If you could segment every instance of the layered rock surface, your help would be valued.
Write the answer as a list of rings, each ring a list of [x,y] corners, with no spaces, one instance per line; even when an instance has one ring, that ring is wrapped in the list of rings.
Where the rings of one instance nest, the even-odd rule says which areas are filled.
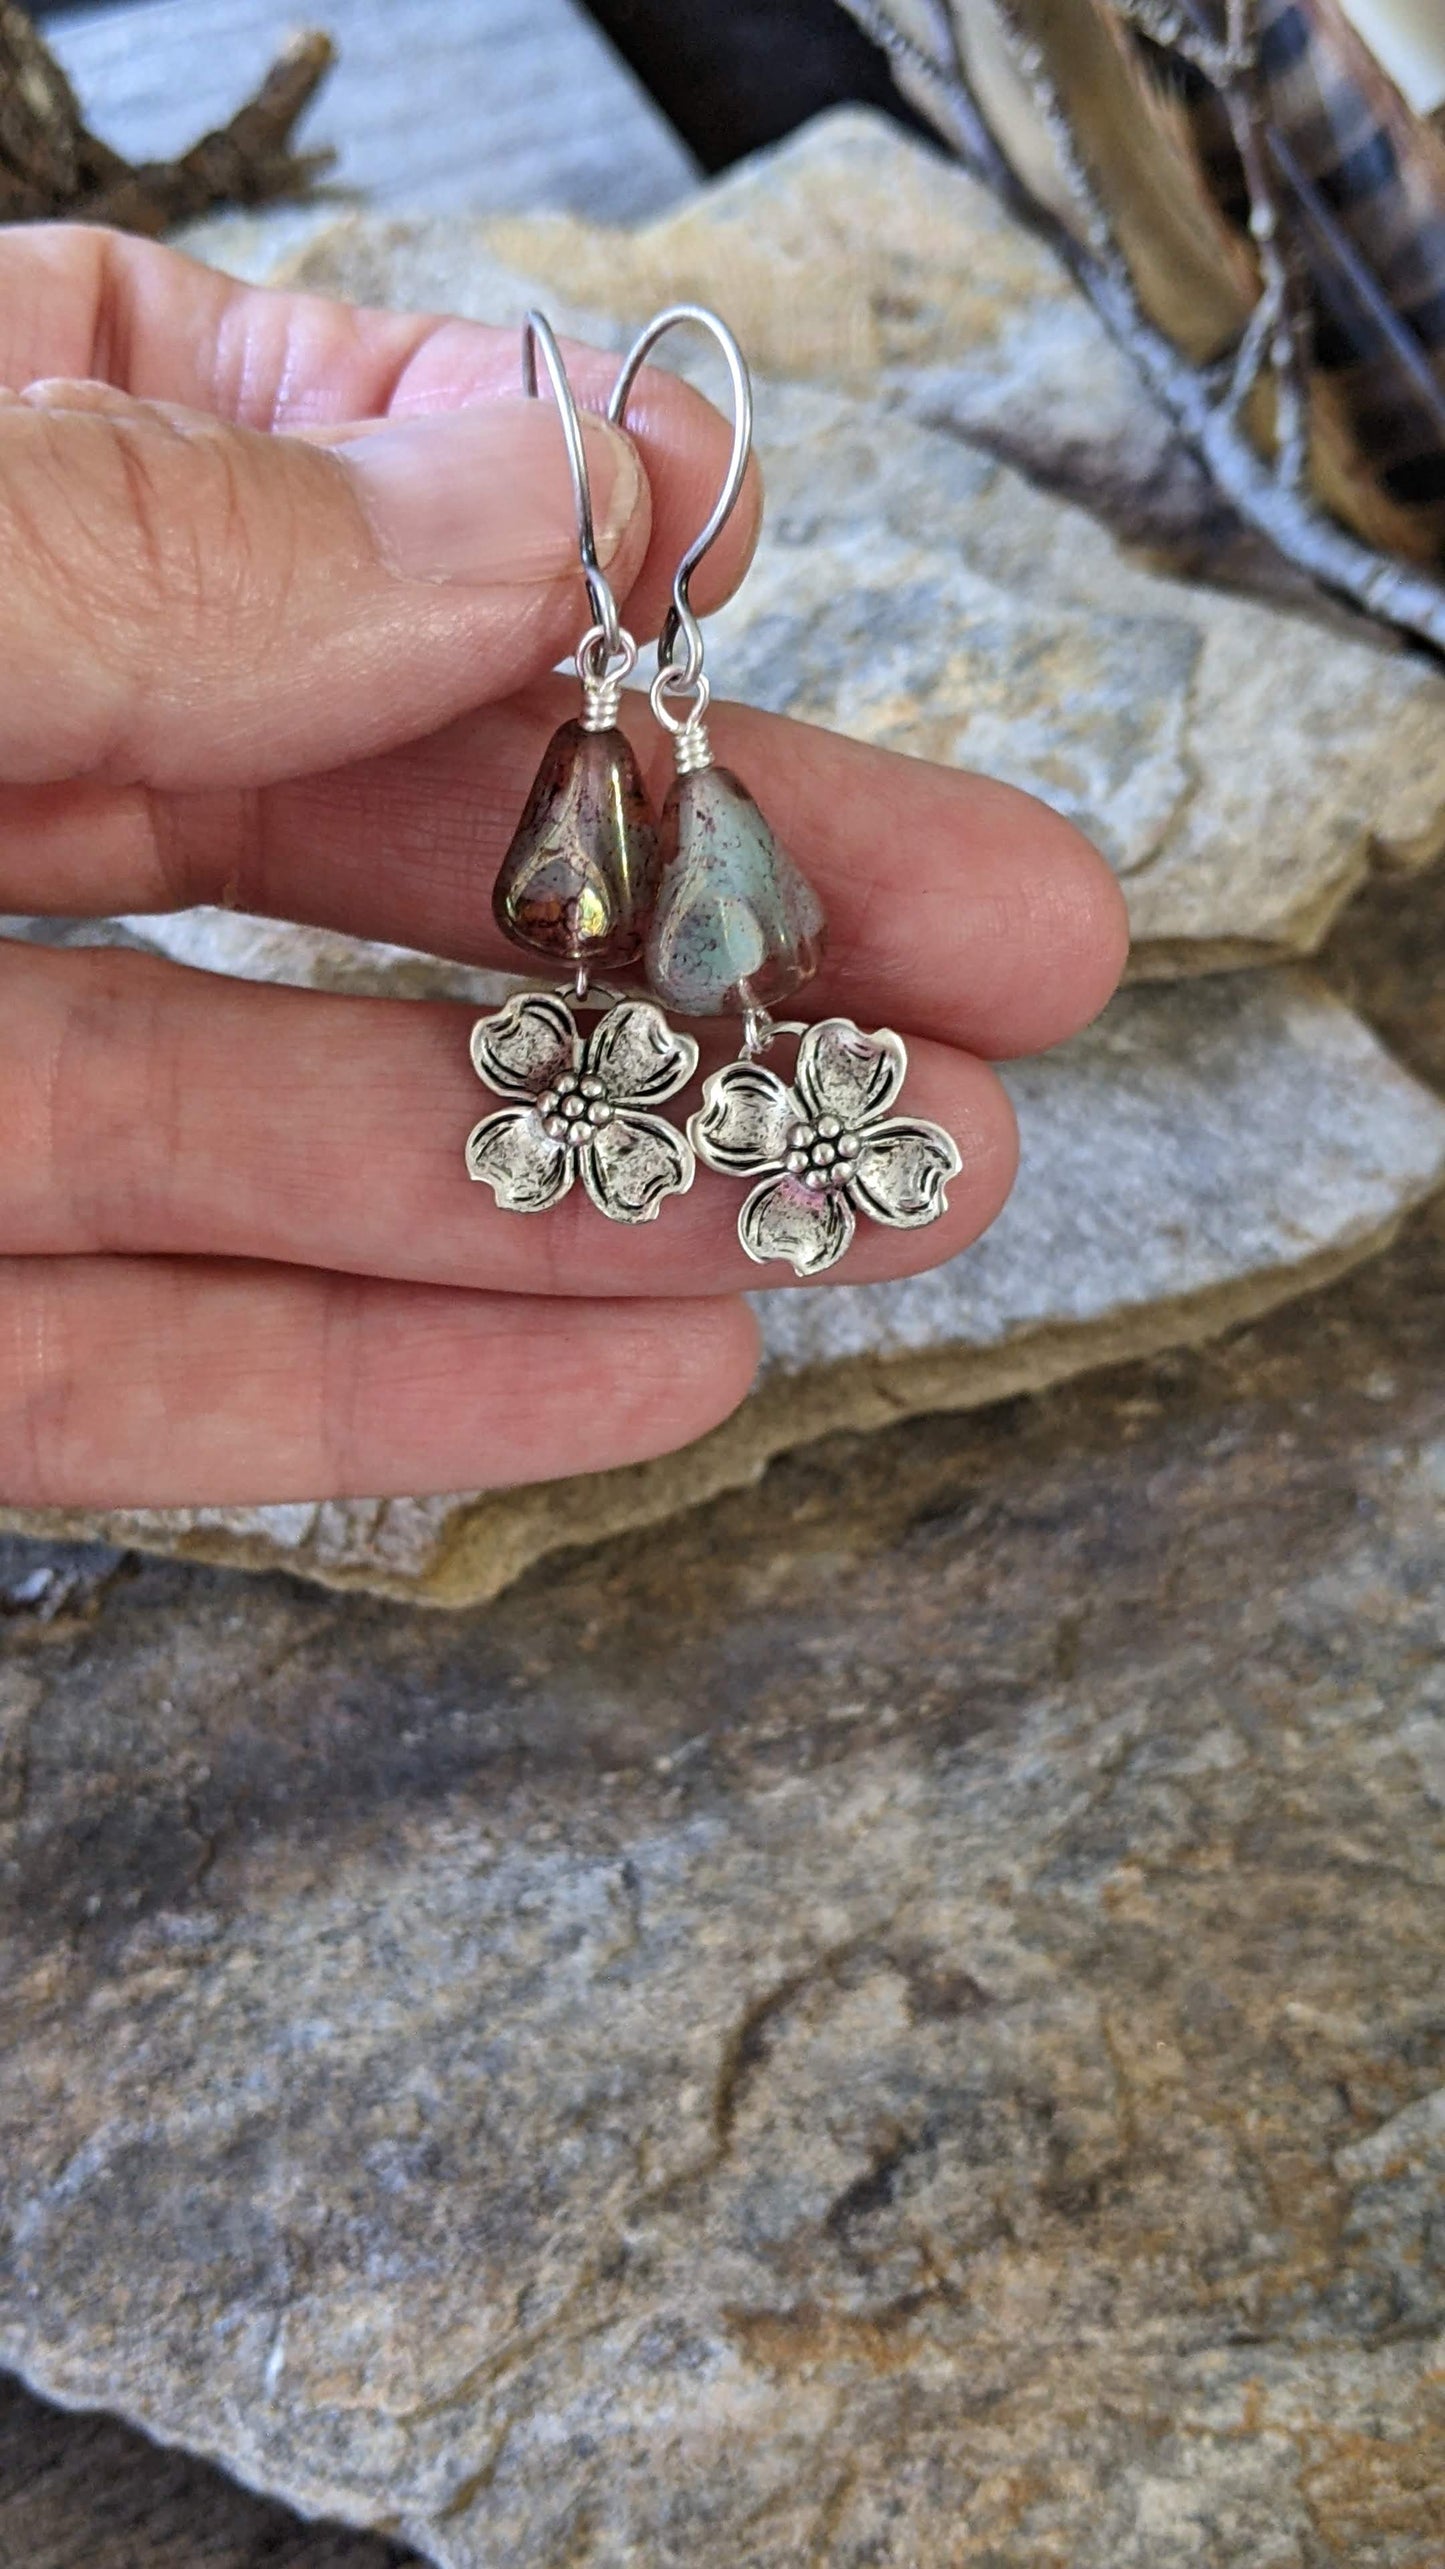
[[[714,667],[736,692],[895,746],[1009,775],[1070,811],[1106,848],[1125,886],[1146,977],[1314,943],[1378,854],[1404,869],[1434,851],[1445,815],[1445,681],[1351,626],[1150,569],[1102,521],[1002,461],[1005,451],[1105,508],[1113,485],[1155,495],[1133,525],[1208,548],[1220,532],[1197,480],[1065,279],[966,179],[878,120],[845,112],[637,233],[593,231],[564,218],[314,222],[279,260],[268,225],[207,227],[212,254],[332,291],[515,320],[549,274],[616,335],[663,296],[704,294],[725,305],[760,362],[759,435],[773,504],[756,568],[714,629]],[[454,1600],[489,1593],[540,1552],[652,1517],[742,1478],[797,1438],[936,1404],[965,1407],[1104,1358],[1221,1327],[1369,1252],[1440,1175],[1437,1108],[1405,1085],[1332,1002],[1240,981],[1191,996],[1126,999],[1105,1026],[1047,1064],[1011,1072],[1025,1144],[1022,1190],[1000,1230],[935,1280],[803,1306],[765,1295],[766,1375],[741,1417],[688,1456],[622,1475],[500,1497],[109,1519],[129,1539]],[[120,923],[118,931],[195,963],[326,986],[494,995],[495,977],[429,958],[214,912]]]
[[[443,1617],[107,1554],[0,1558],[10,1784],[0,1850],[0,2355],[53,2395],[106,2403],[287,2496],[405,2538],[444,2569],[687,2564],[687,2569],[951,2569],[973,2557],[1005,2569],[1419,2569],[1434,2556],[1444,2461],[1438,2204],[1445,1426],[1437,1352],[1445,1247],[1429,1219],[1365,1273],[1207,1354],[1175,1356],[968,1420],[923,1419],[786,1460],[759,1489],[539,1572],[482,1614]]]
[[[1150,569],[1103,522],[1012,469],[1007,454],[1106,507],[1111,487],[1145,493],[1134,527],[1208,548],[1220,532],[1195,473],[1053,263],[960,174],[876,119],[842,112],[643,231],[619,235],[566,221],[338,221],[274,256],[266,226],[210,226],[212,254],[316,288],[517,321],[545,276],[567,288],[557,318],[621,330],[668,295],[709,295],[731,312],[765,372],[757,419],[772,508],[756,568],[711,637],[717,677],[744,696],[932,757],[990,768],[1068,808],[1110,854],[1135,915],[1136,969],[1151,977],[1314,943],[1378,854],[1404,869],[1433,852],[1445,809],[1445,682],[1344,624]],[[746,1476],[801,1436],[933,1405],[972,1405],[1121,1352],[1211,1331],[1368,1253],[1440,1175],[1436,1110],[1316,993],[1240,983],[1119,1005],[1104,1028],[1048,1063],[1012,1071],[1023,1131],[1023,1183],[999,1232],[935,1279],[830,1299],[807,1319],[793,1298],[764,1294],[765,1379],[739,1419],[687,1456],[620,1475],[491,1498],[112,1518],[124,1538],[451,1601],[491,1593],[540,1552],[651,1518]],[[120,930],[191,963],[329,986],[495,997],[496,975],[219,911],[121,924]]]

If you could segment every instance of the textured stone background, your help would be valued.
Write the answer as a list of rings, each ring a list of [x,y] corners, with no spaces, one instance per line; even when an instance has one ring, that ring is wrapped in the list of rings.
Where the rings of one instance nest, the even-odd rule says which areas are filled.
[[[71,2418],[42,2406],[12,2381],[0,2379],[0,2558],[17,2569],[400,2569],[417,2556],[361,2534],[304,2524],[284,2508],[253,2497],[191,2457],[163,2452],[107,2417]]]
[[[1427,1207],[1373,1265],[1213,1348],[1154,1358],[979,1413],[832,1437],[669,1524],[550,1560],[488,1608],[449,1617],[95,1547],[0,1547],[0,2354],[55,2396],[106,2406],[372,2534],[312,2528],[106,2420],[60,2419],[14,2390],[0,2409],[0,2558],[33,2569],[385,2569],[400,2543],[456,2569],[652,2562],[755,2569],[1439,2569],[1445,2468],[1445,2000],[1445,1393],[1440,1364],[1445,1217]],[[1420,1077],[1445,1087],[1445,900],[1432,875],[1371,884],[1334,932],[1326,970]]]
[[[484,1613],[445,1618],[119,1556],[62,1554],[39,1596],[30,1549],[11,1556],[9,1934],[3,2085],[9,2240],[0,2342],[42,2382],[219,2448],[300,2500],[388,2523],[441,2561],[789,2561],[1434,2569],[1444,2471],[1440,2230],[1445,1406],[1438,1356],[1445,1231],[1429,1213],[1374,1266],[1235,1340],[988,1412],[827,1443],[664,1530],[537,1571]],[[1426,1071],[1445,1076],[1439,892],[1420,884],[1376,895],[1331,960]]]

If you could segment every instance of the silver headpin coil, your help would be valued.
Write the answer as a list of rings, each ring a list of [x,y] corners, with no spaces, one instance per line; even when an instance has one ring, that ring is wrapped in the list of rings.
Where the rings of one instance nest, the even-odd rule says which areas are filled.
[[[611,730],[618,721],[624,684],[637,664],[637,648],[631,636],[620,627],[615,645],[610,646],[601,623],[591,626],[578,648],[575,664],[582,691],[583,707],[580,719],[583,729],[593,733]]]

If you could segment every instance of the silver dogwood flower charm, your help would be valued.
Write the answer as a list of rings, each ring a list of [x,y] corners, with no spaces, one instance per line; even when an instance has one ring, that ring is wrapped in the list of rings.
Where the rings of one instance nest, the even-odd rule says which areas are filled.
[[[611,1220],[633,1223],[655,1219],[664,1198],[690,1189],[696,1164],[687,1138],[651,1110],[683,1088],[696,1070],[699,1049],[692,1037],[673,1031],[659,1006],[647,999],[622,999],[611,1005],[585,1041],[567,1002],[556,993],[516,992],[496,1014],[478,1020],[471,1037],[471,1059],[480,1079],[508,1103],[476,1125],[465,1144],[469,1175],[491,1186],[500,1207],[511,1212],[543,1212],[561,1201],[579,1176],[592,1203]]]
[[[740,1210],[738,1230],[743,1248],[756,1263],[785,1259],[800,1277],[814,1276],[837,1262],[853,1241],[859,1212],[893,1228],[929,1225],[946,1210],[946,1184],[963,1166],[952,1136],[933,1122],[888,1114],[907,1074],[904,1041],[887,1029],[868,1034],[846,1019],[832,1018],[802,1031],[792,1088],[763,1063],[746,1055],[711,1075],[703,1085],[703,1105],[688,1126],[697,1156],[717,1172],[759,1178]]]

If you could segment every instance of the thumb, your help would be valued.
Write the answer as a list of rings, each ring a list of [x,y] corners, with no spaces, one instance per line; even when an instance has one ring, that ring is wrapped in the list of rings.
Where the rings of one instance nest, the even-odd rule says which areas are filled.
[[[505,400],[304,436],[264,434],[90,384],[45,383],[0,398],[0,623],[0,780],[33,784],[80,776],[165,787],[255,784],[364,756],[433,730],[467,707],[509,694],[573,647],[588,619],[561,427],[549,402]],[[621,597],[644,559],[650,520],[648,487],[631,441],[590,413],[582,416],[600,558]]]

